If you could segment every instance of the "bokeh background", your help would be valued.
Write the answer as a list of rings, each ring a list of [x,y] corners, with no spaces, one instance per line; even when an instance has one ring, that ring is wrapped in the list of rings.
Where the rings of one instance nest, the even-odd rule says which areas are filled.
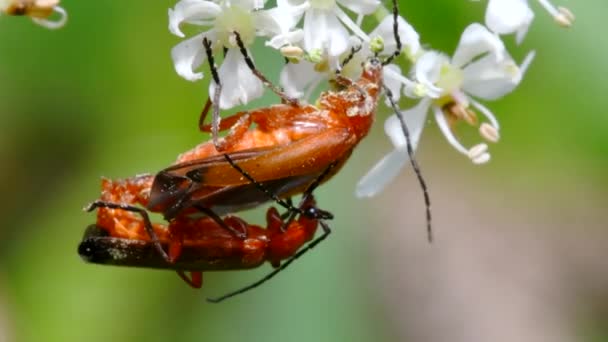
[[[425,241],[423,201],[414,176],[409,169],[385,192],[373,199],[360,200],[353,197],[355,183],[390,147],[379,124],[357,150],[342,172],[317,192],[321,205],[335,214],[332,237],[271,282],[256,290],[219,305],[207,304],[204,297],[221,294],[252,281],[270,270],[269,265],[255,271],[208,273],[202,290],[191,290],[171,272],[98,266],[84,263],[75,251],[84,229],[95,216],[80,209],[98,196],[100,176],[121,177],[159,170],[173,161],[176,155],[207,138],[199,133],[196,125],[207,87],[205,82],[188,83],[174,73],[168,50],[179,41],[167,31],[167,9],[174,1],[65,1],[61,4],[71,14],[67,27],[56,31],[43,30],[25,18],[0,17],[0,270],[0,341],[160,341],[183,340],[233,341],[608,341],[608,137],[606,86],[608,47],[604,30],[608,4],[605,0],[562,0],[578,17],[573,29],[561,29],[533,2],[537,17],[523,45],[512,51],[518,61],[531,49],[537,49],[537,57],[519,89],[501,101],[487,104],[500,118],[503,139],[491,148],[493,160],[486,166],[474,166],[447,145],[433,122],[428,122],[418,155],[432,195],[436,240],[431,246]],[[401,2],[402,13],[418,30],[428,46],[452,52],[465,25],[483,19],[486,2],[438,0]],[[277,77],[276,61],[257,53],[257,63],[265,73]],[[245,216],[261,220],[263,208]],[[277,101],[271,94],[255,105]]]

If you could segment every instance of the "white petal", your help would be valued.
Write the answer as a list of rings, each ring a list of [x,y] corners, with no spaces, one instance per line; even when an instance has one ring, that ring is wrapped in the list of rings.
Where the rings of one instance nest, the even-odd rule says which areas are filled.
[[[218,71],[219,78],[222,83],[222,88],[220,98],[220,108],[224,109],[228,109],[238,105],[245,104],[254,99],[262,96],[264,88],[262,83],[251,71],[245,62],[242,55],[238,49],[229,49],[223,62]],[[214,82],[211,82],[209,90],[210,96],[213,99],[216,87]]]
[[[383,69],[383,82],[386,87],[390,90],[393,96],[393,100],[396,102],[400,99],[401,91],[403,84],[400,79],[397,75],[401,75],[401,71],[398,66],[392,64],[388,64]],[[387,105],[390,105],[390,102],[387,102]],[[385,100],[388,101],[388,99]]]
[[[490,122],[490,123],[497,132],[500,128],[499,124],[494,114],[486,107],[473,99],[469,99],[469,100],[473,106],[481,112]]]
[[[498,36],[489,31],[485,26],[477,23],[473,23],[466,28],[461,36],[458,46],[452,58],[452,64],[457,67],[462,67],[476,58],[481,55],[488,53],[492,54],[497,61],[501,60],[506,52],[506,49],[503,43]]]
[[[312,9],[306,12],[304,18],[303,31],[304,29],[304,49],[309,52],[318,49],[322,49],[324,44],[325,39],[324,35],[327,30],[326,25],[326,20],[322,20],[323,16],[327,16],[327,12]]]
[[[348,47],[349,37],[348,33],[333,13],[322,10],[311,9],[305,13],[304,22],[304,49],[309,52],[316,49],[325,50],[332,56],[337,56],[343,53]]]
[[[364,41],[369,41],[369,37],[342,9],[336,6],[333,11],[337,18],[349,29],[357,36]]]
[[[306,61],[300,61],[300,63],[288,63],[281,72],[280,77],[280,83],[287,95],[294,97],[300,98],[305,92],[315,79],[323,76],[314,70],[314,64]]]
[[[486,25],[494,32],[498,34],[507,34],[516,33],[516,40],[518,44],[523,40],[530,24],[534,18],[534,14],[528,5],[527,0],[490,0],[487,9],[485,16]]]
[[[453,147],[459,152],[463,154],[468,156],[468,151],[457,139],[454,135],[445,117],[445,116],[440,107],[434,106],[432,107],[434,114],[436,123],[447,140],[449,144]]]
[[[258,30],[258,34],[271,36],[286,33],[293,29],[299,20],[299,17],[289,10],[289,7],[276,7],[272,9],[264,11],[258,11],[254,13],[255,23],[256,29]]]
[[[426,122],[426,118],[431,102],[428,98],[424,98],[415,106],[407,110],[401,112],[409,132],[412,148],[415,150]],[[406,146],[406,139],[399,119],[394,113],[385,121],[384,128],[385,132],[395,147],[401,147]]]
[[[198,68],[207,58],[202,42],[204,37],[206,36],[212,39],[213,35],[213,31],[208,31],[183,41],[175,46],[171,51],[171,54],[176,72],[182,77],[190,81],[196,81],[203,78],[203,73],[199,72],[195,74],[194,70]]]
[[[373,13],[381,3],[379,0],[337,0],[343,6],[356,13],[356,14],[360,14],[367,15]]]
[[[310,8],[310,4],[308,0],[300,0],[302,1],[294,0],[277,0],[277,6],[283,10],[287,10],[288,11],[299,20],[306,10]]]
[[[514,90],[521,81],[523,76],[534,56],[534,50],[526,56],[520,68],[518,67],[512,58],[507,54],[502,61],[497,63],[491,56],[486,56],[479,59],[465,67],[463,71],[464,79],[462,88],[466,92],[474,96],[487,100],[494,100],[500,98]]]
[[[367,174],[362,177],[356,186],[355,195],[360,198],[370,197],[374,196],[383,190],[399,173],[409,159],[406,148],[403,147],[395,149],[383,157]]]
[[[231,0],[228,2],[230,7],[231,6],[237,6],[242,8],[248,11],[251,11],[263,8],[265,0]]]
[[[382,21],[370,34],[371,38],[378,36],[383,38],[384,42],[384,52],[388,54],[393,53],[396,49],[396,41],[394,36],[393,25],[394,21],[392,15],[387,15]],[[398,34],[402,45],[408,47],[410,53],[414,55],[417,54],[420,48],[420,42],[419,35],[410,24],[405,21],[400,15],[398,18]]]
[[[284,46],[289,45],[296,45],[300,43],[304,37],[303,30],[297,28],[297,30],[284,34],[276,35],[266,42],[265,43],[266,46],[270,46],[276,49],[279,49]]]
[[[385,131],[396,148],[385,156],[358,182],[355,193],[357,197],[371,197],[375,195],[385,188],[399,173],[404,166],[409,162],[409,156],[407,150],[406,140],[399,119],[393,113],[385,122]],[[426,116],[430,104],[430,100],[424,99],[413,108],[402,112],[405,121],[409,132],[413,151],[415,151],[417,146],[426,121]]]
[[[414,67],[414,73],[417,81],[433,92],[440,93],[442,90],[434,85],[439,79],[442,65],[449,62],[449,60],[446,56],[433,51],[428,51],[418,58]]]
[[[180,37],[184,37],[184,34],[179,27],[182,22],[191,23],[201,20],[205,21],[210,20],[216,17],[220,14],[222,10],[220,6],[210,1],[198,0],[182,0],[176,4],[174,9],[168,9],[169,21],[169,28],[170,32]]]

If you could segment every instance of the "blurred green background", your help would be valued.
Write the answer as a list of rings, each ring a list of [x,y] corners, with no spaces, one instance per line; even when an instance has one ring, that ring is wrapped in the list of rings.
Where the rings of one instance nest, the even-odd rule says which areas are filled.
[[[204,299],[244,285],[269,271],[270,267],[248,272],[207,273],[203,290],[191,290],[170,272],[86,265],[75,252],[85,226],[95,221],[94,215],[80,210],[99,195],[99,177],[125,177],[138,173],[157,171],[171,163],[177,155],[206,138],[197,131],[198,116],[206,95],[207,81],[191,84],[175,75],[168,51],[179,40],[167,31],[167,9],[173,1],[65,1],[61,3],[71,16],[65,29],[48,31],[23,18],[0,17],[0,190],[2,195],[0,241],[0,341],[153,341],[188,340],[227,341],[303,341],[440,340],[411,332],[424,331],[413,303],[429,308],[410,287],[388,280],[386,273],[415,279],[422,269],[434,268],[423,259],[401,266],[405,259],[400,248],[384,248],[384,241],[405,239],[428,255],[442,251],[452,235],[466,237],[482,209],[491,212],[491,221],[505,223],[516,217],[532,224],[535,241],[553,241],[554,236],[577,236],[576,247],[569,248],[568,239],[556,243],[570,253],[582,252],[557,268],[588,269],[598,276],[608,271],[601,246],[608,240],[604,210],[608,203],[608,122],[606,93],[608,42],[603,34],[608,7],[606,0],[561,0],[578,16],[573,29],[559,29],[537,3],[532,3],[537,15],[524,44],[511,52],[520,61],[528,50],[537,49],[537,56],[520,88],[503,100],[487,104],[497,114],[502,126],[502,142],[491,147],[493,161],[486,166],[474,166],[447,145],[432,121],[426,129],[419,154],[433,196],[437,242],[431,246],[425,243],[423,203],[413,175],[408,170],[387,193],[365,201],[353,197],[355,183],[390,147],[379,124],[357,150],[343,171],[317,193],[321,204],[336,215],[330,239],[265,286],[220,305],[207,304]],[[483,19],[486,2],[437,0],[433,1],[402,1],[401,12],[418,29],[425,44],[452,53],[466,24]],[[583,290],[558,292],[572,297],[571,304],[550,310],[564,310],[567,324],[559,324],[580,341],[608,341],[608,290],[600,278]],[[439,299],[440,314],[426,316],[427,329],[450,331]],[[255,60],[264,72],[276,78],[273,62],[258,54]],[[599,245],[598,252],[585,255],[587,239]],[[483,326],[462,322],[462,330],[483,330]],[[394,307],[409,307],[413,314],[400,316]],[[569,220],[560,227],[557,213],[567,213]],[[277,99],[270,95],[256,105],[270,104]],[[404,207],[409,208],[407,220],[399,216]],[[261,218],[262,208],[248,217]],[[454,212],[455,205],[468,210]],[[572,284],[584,281],[574,276]],[[407,237],[396,236],[407,229]]]

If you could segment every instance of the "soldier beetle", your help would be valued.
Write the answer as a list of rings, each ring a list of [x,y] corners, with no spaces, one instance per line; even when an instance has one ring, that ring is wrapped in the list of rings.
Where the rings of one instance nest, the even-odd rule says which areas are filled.
[[[102,179],[102,194],[100,200],[91,204],[88,210],[98,209],[96,224],[89,226],[79,247],[79,254],[88,262],[113,265],[174,269],[183,280],[194,288],[200,288],[202,284],[202,271],[255,269],[267,260],[276,269],[255,283],[211,301],[219,301],[254,288],[273,277],[296,259],[326,238],[330,232],[329,226],[321,220],[311,219],[302,214],[295,220],[285,220],[274,207],[269,208],[266,215],[267,228],[249,224],[235,216],[228,215],[222,219],[223,226],[211,217],[192,217],[180,216],[167,225],[150,223],[146,211],[133,205],[143,205],[148,201],[149,187],[153,178],[149,175],[141,175],[122,180]],[[322,212],[322,214],[312,214],[307,216],[332,216],[316,207],[314,197],[307,191],[299,208],[305,212]],[[168,250],[170,262],[166,261],[155,249],[155,245],[151,240],[151,236],[156,236],[160,244]],[[227,231],[225,225],[246,233],[246,238],[242,239]],[[313,241],[319,223],[324,233]],[[192,273],[190,277],[186,276],[185,271]],[[313,239],[304,249],[300,248]],[[149,229],[154,230],[154,235],[150,234]]]
[[[144,241],[148,249],[151,244],[158,251],[167,264],[176,264],[183,254],[184,244],[192,235],[199,244],[203,241],[207,231],[223,230],[225,235],[220,241],[195,247],[199,253],[221,246],[223,242],[247,241],[250,228],[255,231],[255,227],[231,216],[221,217],[228,214],[257,206],[272,199],[289,210],[289,217],[280,226],[279,232],[286,234],[293,223],[305,219],[321,223],[325,233],[303,250],[296,252],[301,243],[287,245],[293,255],[285,265],[326,238],[330,231],[323,221],[332,217],[328,212],[303,206],[315,188],[338,172],[358,144],[368,133],[373,123],[380,93],[384,88],[394,110],[401,121],[408,146],[408,153],[423,190],[427,212],[427,227],[430,240],[431,228],[430,203],[426,186],[414,157],[407,128],[389,91],[382,83],[382,69],[402,48],[397,34],[396,5],[393,1],[395,18],[394,31],[398,50],[383,62],[376,55],[365,62],[361,76],[355,81],[337,74],[336,80],[343,90],[323,92],[316,105],[304,105],[284,99],[287,103],[238,113],[219,121],[219,95],[221,84],[213,65],[209,41],[204,40],[216,87],[212,125],[200,124],[201,130],[212,133],[212,139],[179,156],[176,163],[153,176],[145,176],[138,185],[146,194],[128,198],[96,201],[89,209],[99,208],[100,212],[119,209],[141,213],[142,219],[127,218],[129,222],[138,224],[150,239],[144,240],[142,235],[118,237],[131,241]],[[161,213],[170,222],[166,231],[174,232],[168,243],[148,219],[148,211]],[[295,207],[286,199],[304,192],[302,205]],[[178,271],[181,277],[193,286],[198,284],[198,273],[194,272],[191,280],[182,271]],[[199,213],[208,215],[199,221],[193,216]],[[228,134],[220,139],[218,132],[227,130]],[[143,205],[146,209],[130,205],[130,201]],[[239,35],[235,32],[236,39],[244,51]],[[122,190],[117,193],[125,196],[130,191]],[[109,218],[116,219],[116,213],[111,213]],[[237,263],[237,267],[246,268],[243,263]],[[98,214],[98,223],[105,224]],[[239,290],[226,296],[243,292]],[[168,254],[162,246],[167,245]]]
[[[394,3],[395,26],[394,31],[397,43],[397,51],[383,62],[375,56],[364,63],[362,74],[356,82],[338,74],[335,79],[344,89],[337,91],[324,92],[315,105],[294,104],[289,98],[283,96],[284,104],[241,112],[220,120],[218,103],[221,83],[214,67],[209,41],[204,40],[213,79],[217,85],[213,103],[213,116],[211,124],[202,124],[211,104],[208,100],[199,123],[201,131],[213,133],[212,139],[181,155],[175,164],[159,172],[154,179],[147,209],[162,213],[168,221],[186,212],[196,210],[211,210],[219,215],[254,207],[272,198],[281,205],[297,213],[294,208],[281,200],[300,193],[332,164],[331,171],[324,180],[331,178],[344,164],[356,146],[368,133],[373,123],[379,96],[383,86],[391,103],[401,121],[408,145],[408,152],[413,167],[423,190],[427,212],[427,225],[429,241],[431,237],[430,202],[426,185],[413,155],[408,130],[388,89],[382,83],[382,65],[389,63],[401,48],[398,32],[397,9]],[[256,69],[248,56],[238,33],[233,33],[251,69]],[[217,133],[228,130],[228,135],[220,138]]]

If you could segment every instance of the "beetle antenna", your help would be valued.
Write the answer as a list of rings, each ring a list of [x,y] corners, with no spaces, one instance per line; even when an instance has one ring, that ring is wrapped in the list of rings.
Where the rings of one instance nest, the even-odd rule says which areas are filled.
[[[327,216],[318,218],[318,222],[321,226],[323,231],[322,235],[315,239],[283,263],[277,268],[259,280],[251,284],[216,298],[206,298],[209,303],[218,303],[222,301],[253,289],[271,279],[286,268],[297,259],[307,252],[311,250],[321,242],[327,238],[331,232],[329,225],[323,220],[333,218],[332,214],[319,209],[313,206],[313,212],[317,212]],[[300,215],[306,215],[309,211],[303,209],[304,205],[312,199],[312,192],[322,183],[323,179],[327,177],[336,164],[332,163],[311,183],[303,194],[302,199],[298,208],[296,208],[300,213]],[[292,215],[285,221],[283,227],[295,218],[294,211],[292,211]],[[269,195],[274,195],[266,189],[259,188]],[[252,182],[251,175],[242,174]],[[264,185],[254,180],[252,180],[262,187]],[[233,166],[237,165],[232,163]]]
[[[392,11],[393,17],[393,33],[396,45],[396,48],[392,55],[391,55],[383,62],[383,66],[384,65],[390,64],[394,58],[400,55],[402,47],[402,45],[399,34],[398,23],[399,11],[398,7],[397,0],[392,0],[393,7]]]
[[[241,53],[242,54],[247,65],[254,75],[269,89],[280,97],[284,103],[288,103],[294,106],[299,106],[299,103],[297,99],[287,95],[286,93],[276,86],[261,73],[255,66],[253,61],[249,55],[240,35],[237,31],[232,31],[235,36],[237,44]]]
[[[282,205],[285,204],[293,209],[287,208],[291,214],[283,223],[282,232],[288,224],[295,219],[295,214],[307,216],[311,219],[317,219],[323,230],[323,234],[311,242],[278,267],[258,281],[219,297],[213,298],[206,298],[209,303],[217,303],[245,292],[252,290],[273,278],[280,272],[285,269],[305,253],[311,250],[317,245],[327,238],[331,232],[328,224],[323,221],[333,219],[333,215],[330,213],[313,206],[307,210],[303,209],[306,204],[313,198],[313,192],[331,172],[337,163],[331,163],[305,190],[300,201],[299,207],[295,207],[288,201],[284,201],[278,198],[274,193],[269,190],[261,183],[257,181],[250,175],[233,161],[228,154],[224,154],[228,162],[259,189],[269,196],[278,203]]]
[[[388,87],[383,86],[392,108],[394,111],[399,121],[406,140],[407,153],[414,171],[418,179],[424,198],[426,210],[427,232],[427,237],[429,242],[433,242],[432,225],[431,204],[428,189],[419,166],[414,156],[413,146],[411,140],[410,134],[404,118],[393,98],[392,93]]]
[[[287,268],[288,266],[305,253],[311,250],[321,242],[327,238],[331,232],[330,227],[323,221],[319,221],[320,224],[323,230],[323,234],[314,240],[305,247],[299,251],[286,261],[277,268],[259,280],[245,287],[215,298],[207,298],[207,301],[211,303],[218,303],[230,298],[248,291],[253,289],[257,287],[276,276],[280,272]]]
[[[351,47],[351,50],[348,56],[341,62],[340,67],[337,71],[337,73],[340,73],[341,71],[345,66],[347,64],[354,58],[355,54],[361,50],[362,49],[362,45],[360,43],[359,45]]]
[[[220,98],[222,87],[214,60],[213,53],[211,47],[211,43],[206,36],[203,40],[203,43],[209,64],[212,77],[216,85],[213,101],[212,126],[211,124],[212,132],[212,136],[213,142],[217,149],[218,145],[219,147],[218,136],[219,126],[221,119],[219,112]],[[201,122],[204,121],[203,115],[202,114],[199,120],[199,128]],[[202,112],[206,115],[205,111]]]

